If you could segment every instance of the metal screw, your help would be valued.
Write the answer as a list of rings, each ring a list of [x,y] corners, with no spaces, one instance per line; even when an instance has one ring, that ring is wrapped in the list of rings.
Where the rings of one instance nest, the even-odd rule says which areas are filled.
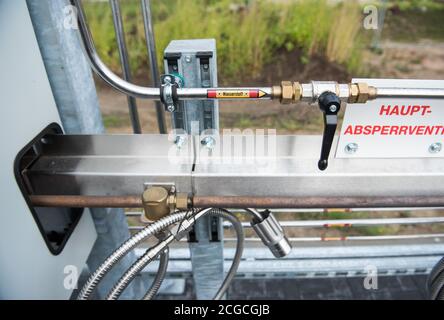
[[[166,76],[165,78],[164,76],[164,82],[169,83],[171,83],[172,80],[170,76]]]
[[[333,106],[332,104],[329,108],[330,112],[336,112],[337,110],[337,106],[333,104]]]
[[[203,68],[204,70],[208,70],[209,66],[208,64],[203,64]]]
[[[201,140],[201,144],[205,146],[205,147],[209,149],[213,149],[215,147],[216,141],[213,137],[209,136],[207,136]]]
[[[173,70],[176,71],[178,70],[178,66],[177,65],[173,65]]]
[[[186,138],[186,137],[182,135],[177,135],[174,141],[174,142],[177,147],[178,148],[180,149],[185,143],[187,139]]]
[[[433,154],[439,153],[442,149],[442,144],[440,143],[434,143],[429,146],[429,152]]]
[[[168,105],[167,107],[167,111],[172,112],[176,111],[175,110],[175,106],[173,105]]]
[[[345,146],[345,152],[348,154],[353,154],[357,152],[358,148],[358,144],[356,143],[350,143]]]
[[[188,63],[190,63],[192,59],[191,60],[191,56],[187,55],[185,58],[185,61]]]

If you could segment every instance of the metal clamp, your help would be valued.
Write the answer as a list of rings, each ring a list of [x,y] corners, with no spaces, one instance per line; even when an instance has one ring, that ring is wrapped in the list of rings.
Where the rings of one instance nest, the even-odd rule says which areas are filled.
[[[165,110],[169,112],[173,112],[177,110],[178,104],[178,100],[177,89],[181,87],[182,83],[181,78],[170,74],[166,74],[161,76],[160,97],[161,102],[165,105]]]

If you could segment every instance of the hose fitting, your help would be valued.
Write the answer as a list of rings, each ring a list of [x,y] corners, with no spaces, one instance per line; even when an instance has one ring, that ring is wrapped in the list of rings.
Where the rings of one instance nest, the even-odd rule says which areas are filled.
[[[251,221],[251,225],[264,244],[267,246],[276,258],[281,258],[289,254],[292,248],[290,243],[284,233],[283,229],[272,213],[268,210],[267,210],[259,214],[261,214],[263,218],[262,222],[255,218]],[[248,210],[254,210],[253,208]]]
[[[185,193],[176,193],[173,187],[171,191],[162,186],[153,186],[148,188],[143,192],[142,197],[142,202],[146,218],[151,221],[156,221],[168,215],[176,210],[187,210],[188,204],[188,195]]]

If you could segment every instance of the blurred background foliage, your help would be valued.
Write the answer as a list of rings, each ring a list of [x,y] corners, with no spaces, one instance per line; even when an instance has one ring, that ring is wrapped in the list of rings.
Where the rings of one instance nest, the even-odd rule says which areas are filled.
[[[158,61],[162,67],[162,52],[169,42],[174,39],[213,38],[217,40],[220,77],[226,80],[257,76],[265,64],[270,62],[275,52],[282,50],[291,51],[297,48],[302,53],[299,58],[303,62],[307,61],[311,54],[324,54],[330,61],[345,65],[350,71],[356,71],[361,62],[360,49],[364,40],[360,32],[362,15],[360,5],[355,1],[348,1],[334,5],[327,5],[327,0],[274,1],[194,0],[171,0],[157,1],[153,0],[152,6]],[[99,52],[105,63],[115,70],[119,70],[118,53],[109,2],[85,1],[85,8],[90,26]],[[144,38],[143,21],[140,12],[140,0],[122,0],[121,4],[128,47],[131,57],[131,66],[134,72],[138,73],[144,70],[147,65],[147,54]]]
[[[305,0],[151,0],[159,66],[163,66],[162,53],[169,42],[174,39],[216,38],[218,50],[219,78],[224,82],[228,82],[257,76],[265,64],[269,63],[278,51],[297,52],[297,57],[302,63],[306,63],[312,55],[321,55],[331,62],[343,65],[349,73],[367,76],[367,70],[363,69],[363,51],[368,47],[372,33],[361,27],[364,16],[362,6],[373,1]],[[104,61],[115,71],[119,70],[119,60],[110,7],[108,1],[84,1],[89,23],[99,52]],[[123,20],[133,72],[140,75],[147,72],[148,59],[145,45],[144,32],[139,0],[121,0]],[[437,29],[442,28],[444,2],[439,0],[391,0],[387,2],[391,14],[397,11],[423,11],[437,10],[441,13],[436,16],[437,23],[432,25]],[[401,23],[398,29],[401,36],[408,37],[413,33]],[[443,30],[434,30],[441,35]],[[416,15],[411,19],[422,19]],[[393,27],[396,31],[396,20]]]

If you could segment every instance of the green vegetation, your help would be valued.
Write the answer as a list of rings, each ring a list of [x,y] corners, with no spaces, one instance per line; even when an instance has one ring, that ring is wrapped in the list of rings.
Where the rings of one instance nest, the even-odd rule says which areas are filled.
[[[104,125],[106,128],[115,127],[119,127],[126,126],[129,124],[129,120],[128,117],[123,116],[114,114],[110,114],[108,115],[104,115],[102,116]]]
[[[400,12],[394,11],[389,11],[387,14],[386,21],[383,33],[383,37],[392,41],[411,42],[416,42],[421,40],[421,39],[444,40],[444,29],[443,24],[444,18],[444,2],[443,7],[432,10],[431,9],[425,10],[412,9]]]
[[[432,0],[390,0],[388,5],[392,8],[400,8],[398,9],[404,11],[417,10],[436,10],[436,9],[440,10],[444,9],[444,4],[442,1]]]
[[[218,47],[219,74],[222,80],[239,79],[258,76],[266,63],[270,62],[273,56],[281,50],[291,51],[297,47],[302,53],[301,62],[307,62],[311,54],[325,55],[330,61],[345,65],[351,72],[361,64],[362,38],[360,34],[362,14],[356,1],[348,1],[334,6],[327,4],[328,0],[303,0],[286,2],[223,0],[168,0],[166,1],[152,1],[155,33],[157,44],[157,55],[160,65],[163,50],[172,39],[216,38]],[[97,2],[85,2],[85,8],[98,50],[104,61],[115,70],[119,70],[119,60],[109,3]],[[140,73],[147,65],[147,54],[144,38],[144,32],[139,0],[128,0],[121,3],[125,29],[132,69]]]

